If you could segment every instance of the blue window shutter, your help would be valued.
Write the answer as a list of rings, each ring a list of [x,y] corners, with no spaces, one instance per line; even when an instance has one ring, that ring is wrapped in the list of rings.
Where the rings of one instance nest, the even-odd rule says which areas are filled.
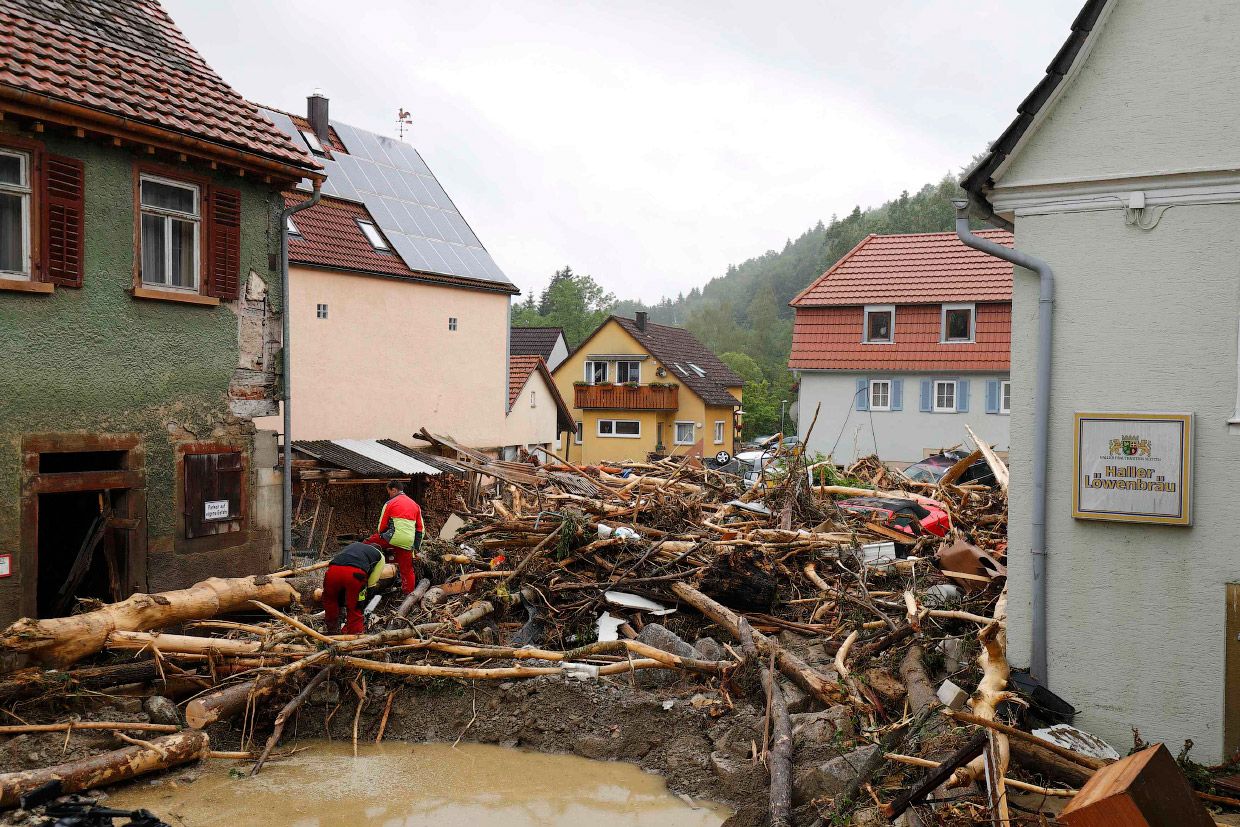
[[[902,379],[892,379],[890,391],[890,410],[895,411],[902,410]]]
[[[855,409],[859,411],[864,411],[868,410],[869,383],[867,378],[857,378],[857,389],[855,397]]]
[[[920,395],[920,405],[919,410],[922,412],[930,412],[933,410],[932,389],[932,380],[921,380]]]
[[[968,412],[969,408],[969,380],[958,380],[956,384],[956,408],[957,412]]]
[[[997,380],[988,380],[986,394],[986,414],[997,414],[999,411],[999,400],[1000,382]]]

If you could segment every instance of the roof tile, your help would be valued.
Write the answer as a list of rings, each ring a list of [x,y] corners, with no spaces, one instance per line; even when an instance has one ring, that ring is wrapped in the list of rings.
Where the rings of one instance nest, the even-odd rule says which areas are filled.
[[[796,308],[857,304],[1011,301],[1013,265],[963,245],[954,232],[898,235],[870,235],[789,303]],[[1009,247],[1013,245],[1013,235],[1006,230],[979,230],[978,235]]]
[[[157,127],[313,170],[322,168],[309,154],[295,145],[209,67],[156,0],[76,0],[67,3],[44,0],[0,0],[0,82],[9,86],[130,118]]]
[[[512,327],[510,333],[510,354],[515,355],[536,355],[542,357],[544,361],[549,360],[556,343],[563,334],[563,329],[559,327]]]
[[[667,368],[676,381],[688,387],[708,405],[737,406],[741,404],[726,388],[744,386],[744,381],[685,329],[647,322],[644,330],[639,329],[635,320],[616,316],[611,317]],[[700,376],[692,369],[691,364],[701,368],[705,376]]]

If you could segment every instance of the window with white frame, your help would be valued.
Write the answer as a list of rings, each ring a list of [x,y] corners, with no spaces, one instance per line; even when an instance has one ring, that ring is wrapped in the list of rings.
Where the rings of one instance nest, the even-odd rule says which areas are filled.
[[[458,321],[457,317],[449,317],[448,322],[448,331],[456,331],[458,328]]]
[[[974,341],[975,323],[975,306],[971,304],[943,304],[942,308],[941,321],[941,341],[945,343],[954,342],[970,342]]]
[[[939,380],[934,382],[933,412],[956,412],[956,382],[952,380],[947,381]]]
[[[318,303],[316,309],[316,316],[320,319],[328,319],[328,305],[324,303]]]
[[[626,383],[631,382],[640,383],[640,375],[641,361],[616,361],[616,381],[619,383]]]
[[[878,411],[890,411],[891,384],[890,380],[872,380],[870,383],[870,395],[869,406],[871,410]]]
[[[574,431],[574,444],[581,445],[583,441],[583,421],[576,421]]]
[[[561,433],[557,433],[555,440],[554,447],[555,452],[558,453],[562,452],[563,448],[563,436]]]
[[[1001,381],[1000,386],[999,412],[1003,414],[1010,414],[1011,410],[1010,406],[1011,398],[1011,381]]]
[[[695,423],[691,421],[675,421],[675,445],[692,445],[695,441]]]
[[[302,137],[312,152],[318,155],[325,155],[324,149],[316,133],[311,130],[299,130]]]
[[[591,385],[608,381],[608,363],[604,361],[585,361],[585,381]]]
[[[0,273],[5,277],[30,278],[31,199],[30,154],[0,147]]]
[[[875,305],[864,307],[864,343],[873,343],[888,344],[893,342],[895,305]]]
[[[627,420],[599,419],[597,425],[597,433],[598,437],[639,438],[641,435],[641,423],[637,420]]]
[[[140,181],[141,239],[141,278],[144,283],[165,288],[197,291],[199,286],[201,211],[201,190],[197,185],[142,174]]]
[[[375,251],[384,252],[390,252],[390,247],[378,228],[374,223],[358,219],[355,219],[367,240]]]
[[[714,443],[717,445],[724,443],[725,433],[725,421],[715,421],[714,426]]]

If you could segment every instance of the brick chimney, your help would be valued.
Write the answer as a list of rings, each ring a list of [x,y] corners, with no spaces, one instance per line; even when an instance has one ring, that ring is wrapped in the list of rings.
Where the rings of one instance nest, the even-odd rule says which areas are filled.
[[[635,313],[635,320],[636,326],[640,331],[645,332],[647,325],[647,319],[648,315],[646,311],[639,311]]]
[[[321,142],[325,145],[329,142],[330,129],[329,124],[329,100],[320,89],[315,89],[312,95],[307,97],[307,118],[312,129]]]

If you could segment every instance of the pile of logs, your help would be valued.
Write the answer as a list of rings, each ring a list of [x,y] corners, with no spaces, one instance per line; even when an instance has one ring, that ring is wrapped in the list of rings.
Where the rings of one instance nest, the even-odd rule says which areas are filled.
[[[11,669],[0,677],[0,705],[37,703],[66,693],[138,684],[183,699],[187,730],[131,745],[74,765],[0,776],[0,808],[52,776],[65,780],[65,791],[114,781],[211,754],[204,727],[241,717],[255,773],[281,740],[286,724],[320,683],[332,675],[354,686],[359,675],[379,672],[391,680],[510,681],[549,675],[625,676],[639,669],[674,669],[705,692],[751,691],[771,717],[771,737],[761,756],[770,770],[770,823],[792,825],[791,785],[796,763],[782,682],[789,681],[825,706],[846,705],[860,723],[860,740],[884,746],[846,793],[814,804],[825,821],[883,797],[891,802],[928,767],[956,787],[974,787],[989,771],[1001,784],[1011,769],[1039,771],[1038,790],[1049,776],[1079,784],[1092,770],[1085,759],[1015,741],[996,719],[999,703],[1014,698],[1006,658],[1004,578],[986,570],[943,572],[934,553],[961,541],[1001,562],[1006,554],[1006,467],[981,444],[937,484],[914,483],[873,457],[843,469],[789,452],[751,488],[740,477],[682,458],[581,468],[549,454],[542,465],[492,462],[494,496],[473,513],[458,511],[461,528],[425,543],[419,561],[421,589],[406,600],[395,590],[378,606],[364,635],[325,635],[308,577],[327,561],[267,576],[209,580],[182,591],[142,596],[66,618],[20,621],[0,634],[0,661]],[[844,511],[834,505],[842,496],[875,495],[932,502],[948,511],[952,527],[945,538]],[[680,626],[718,627],[734,642],[723,660],[686,657],[637,640],[640,630],[672,609]],[[937,704],[931,658],[942,640],[957,640],[974,653],[952,675],[953,682],[973,690],[970,712],[948,719]],[[981,457],[993,465],[1001,484],[995,487],[955,484],[964,468]],[[989,756],[948,761],[960,748],[961,730],[988,731]],[[980,796],[951,805],[960,816],[1007,805]],[[821,645],[829,660],[809,663],[790,642],[803,639]],[[615,639],[597,639],[609,614]],[[884,678],[904,688],[895,697],[883,691]],[[270,722],[266,739],[253,736]],[[736,681],[748,669],[755,680]]]

